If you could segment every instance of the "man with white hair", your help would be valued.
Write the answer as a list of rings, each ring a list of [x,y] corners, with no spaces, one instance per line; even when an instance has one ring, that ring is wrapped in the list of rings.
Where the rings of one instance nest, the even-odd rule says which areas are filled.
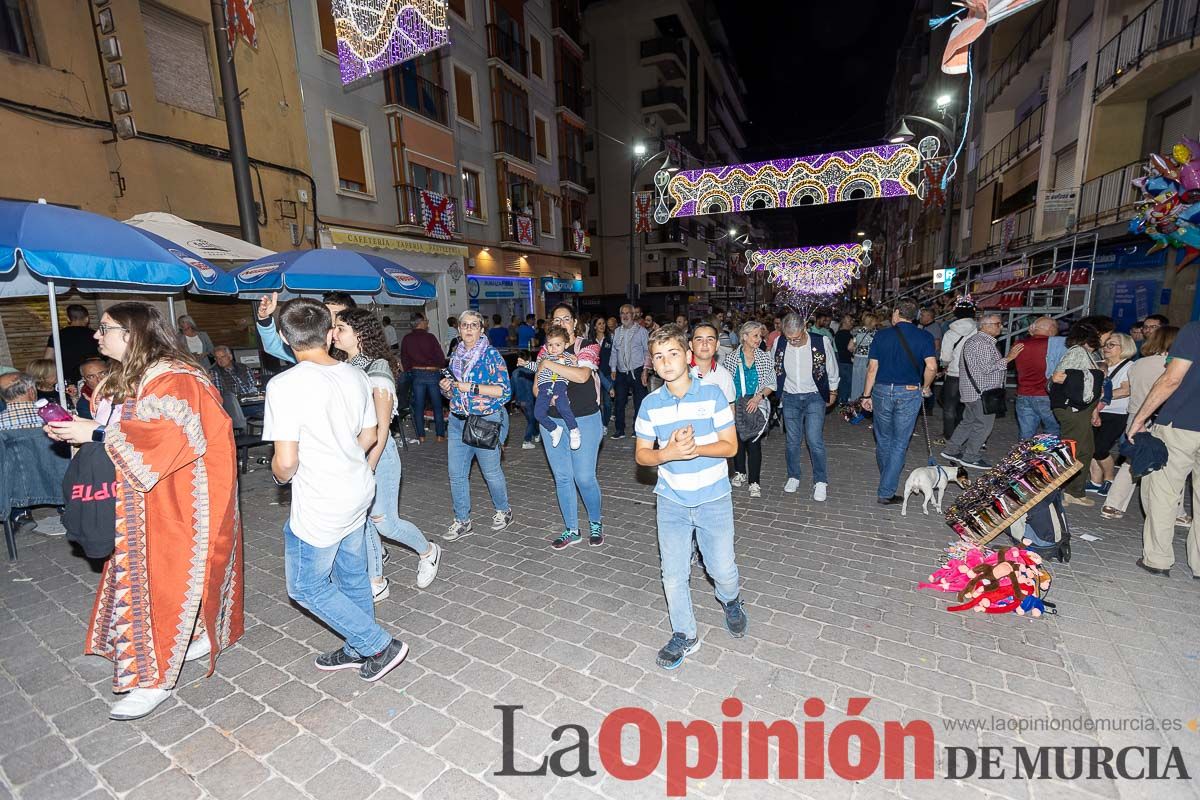
[[[1017,354],[1013,360],[1017,374],[1017,394],[1015,409],[1020,438],[1025,439],[1042,432],[1059,434],[1060,428],[1051,408],[1047,388],[1047,369],[1055,364],[1048,364],[1048,348],[1052,338],[1057,335],[1057,322],[1051,318],[1043,316],[1036,319],[1029,327],[1029,336],[1013,348]]]
[[[972,469],[989,469],[991,465],[979,455],[993,429],[996,415],[984,413],[982,396],[986,391],[1003,387],[1009,359],[1001,355],[997,346],[997,338],[1003,331],[1002,317],[990,312],[980,320],[978,331],[965,339],[961,347],[959,393],[964,406],[964,416],[941,454],[944,458]],[[1010,359],[1021,352],[1021,345],[1017,345]]]
[[[32,375],[24,372],[10,372],[0,376],[0,398],[5,402],[4,410],[0,412],[0,430],[10,430],[41,428],[46,424],[37,413],[34,403],[37,399],[36,380]]]
[[[632,394],[635,418],[648,391],[645,381],[645,364],[649,354],[647,329],[639,324],[633,306],[627,304],[620,307],[621,324],[613,334],[613,349],[610,362],[615,391],[615,411],[613,439],[624,439],[626,420],[625,414],[626,406]]]
[[[799,488],[801,471],[801,448],[807,441],[814,482],[813,500],[820,502],[826,501],[828,482],[825,446],[823,436],[826,409],[837,401],[836,388],[840,379],[838,362],[832,339],[814,331],[808,331],[801,316],[793,311],[784,317],[781,336],[777,339],[774,351],[777,390],[781,395],[781,410],[785,425],[788,480],[783,488],[786,493],[794,493]]]

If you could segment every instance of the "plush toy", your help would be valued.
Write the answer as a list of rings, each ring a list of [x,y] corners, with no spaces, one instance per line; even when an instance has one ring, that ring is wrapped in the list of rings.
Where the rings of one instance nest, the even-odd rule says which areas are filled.
[[[945,564],[930,576],[930,582],[918,584],[918,588],[927,588],[956,593],[960,602],[946,609],[952,612],[968,610],[992,614],[1014,613],[1038,618],[1046,613],[1056,613],[1054,605],[1044,600],[1052,579],[1040,556],[1023,548],[1011,547],[999,552],[977,547],[965,549],[960,545],[953,545],[947,550],[949,557]]]

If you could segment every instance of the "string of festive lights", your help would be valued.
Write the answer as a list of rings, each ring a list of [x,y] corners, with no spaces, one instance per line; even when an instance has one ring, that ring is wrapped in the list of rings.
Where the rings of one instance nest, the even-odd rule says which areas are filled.
[[[335,24],[341,80],[346,84],[420,56],[450,42],[447,14],[447,0],[333,0],[331,9]]]
[[[860,242],[750,251],[747,255],[748,261],[745,270],[747,274],[757,271],[766,271],[771,282],[781,287],[788,293],[807,296],[827,296],[839,293],[861,274],[862,268],[870,265],[871,240]]]

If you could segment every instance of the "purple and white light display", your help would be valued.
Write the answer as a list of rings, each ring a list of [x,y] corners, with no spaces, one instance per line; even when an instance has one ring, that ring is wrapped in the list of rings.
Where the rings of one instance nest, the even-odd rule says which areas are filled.
[[[827,296],[839,293],[853,280],[861,275],[862,268],[870,265],[871,240],[859,242],[778,249],[766,249],[747,252],[746,273],[766,271],[770,280],[793,294],[812,296]]]
[[[333,0],[332,9],[336,31],[341,81],[346,84],[420,56],[449,43],[447,0]]]

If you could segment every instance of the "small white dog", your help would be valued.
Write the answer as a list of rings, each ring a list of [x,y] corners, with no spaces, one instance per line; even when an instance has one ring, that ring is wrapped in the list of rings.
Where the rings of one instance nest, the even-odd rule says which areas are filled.
[[[942,498],[951,478],[950,473],[946,468],[939,466],[927,466],[912,470],[906,481],[901,515],[906,515],[909,496],[920,491],[924,495],[923,512],[927,515],[929,502],[932,498],[937,510],[942,513]],[[970,483],[969,475],[963,467],[959,466],[953,480],[964,490]]]

